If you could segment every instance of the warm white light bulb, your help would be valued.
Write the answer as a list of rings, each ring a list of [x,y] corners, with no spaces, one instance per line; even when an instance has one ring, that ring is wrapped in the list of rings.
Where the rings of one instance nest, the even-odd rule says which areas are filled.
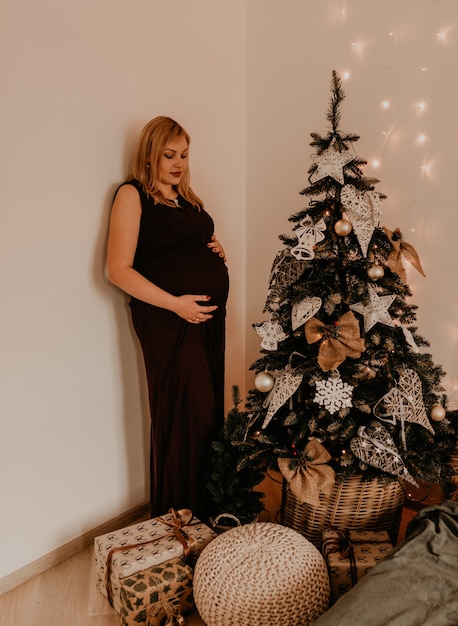
[[[420,144],[424,144],[426,141],[426,135],[422,134],[419,134],[417,138],[417,142]]]
[[[342,79],[344,80],[348,80],[350,77],[350,72],[348,71],[344,71],[342,74]]]
[[[372,165],[376,170],[380,165],[380,161],[377,159],[373,159],[372,161]]]
[[[423,113],[425,111],[426,107],[426,103],[423,101],[417,103],[417,107],[420,113]]]
[[[380,106],[384,109],[388,109],[390,105],[390,102],[386,100],[384,101],[382,101]]]
[[[422,173],[426,176],[429,176],[431,172],[431,163],[427,162],[421,166]]]

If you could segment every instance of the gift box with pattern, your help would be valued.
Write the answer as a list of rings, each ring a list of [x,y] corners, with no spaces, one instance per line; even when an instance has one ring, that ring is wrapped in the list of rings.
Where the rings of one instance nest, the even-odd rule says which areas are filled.
[[[331,586],[331,601],[334,602],[353,587],[373,566],[393,550],[387,531],[359,530],[347,530],[325,529],[322,534],[323,538],[322,551],[326,561],[329,573]]]
[[[183,615],[193,610],[194,606],[192,582],[193,578],[193,570],[183,558],[175,558],[164,563],[154,566],[122,579],[120,585],[120,613],[122,626],[163,626],[167,624],[177,624],[184,623]]]
[[[121,580],[138,572],[178,557],[185,557],[191,565],[207,544],[216,537],[216,533],[192,514],[188,509],[175,510],[171,509],[169,513],[95,538],[94,542],[96,579],[96,585],[100,592],[105,595],[118,613],[120,612],[120,590]]]

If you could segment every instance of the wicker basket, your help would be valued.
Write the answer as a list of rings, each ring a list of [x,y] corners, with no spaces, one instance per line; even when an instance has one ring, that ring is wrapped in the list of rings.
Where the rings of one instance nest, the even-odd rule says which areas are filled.
[[[330,495],[326,496],[320,493],[320,506],[315,506],[305,503],[301,503],[292,493],[286,480],[283,480],[282,491],[281,523],[299,532],[321,550],[322,532],[325,528],[383,530],[387,530],[394,545],[397,539],[405,496],[404,490],[400,482],[396,481],[382,484],[377,479],[363,480],[363,476],[357,475],[336,482]]]

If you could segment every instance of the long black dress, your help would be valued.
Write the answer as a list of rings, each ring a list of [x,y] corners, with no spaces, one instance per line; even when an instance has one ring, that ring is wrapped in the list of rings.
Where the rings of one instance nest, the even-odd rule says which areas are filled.
[[[205,210],[198,210],[179,195],[176,208],[157,203],[144,192],[138,181],[127,181],[139,191],[142,207],[139,236],[133,267],[156,285],[176,296],[190,294],[211,296],[211,300],[202,304],[219,305],[211,320],[198,324],[189,323],[174,313],[131,298],[131,312],[134,327],[143,351],[148,384],[151,416],[151,498],[152,516],[164,514],[170,508],[190,508],[199,519],[207,518],[204,483],[210,445],[224,418],[224,360],[226,303],[229,285],[227,268],[223,260],[207,246],[214,231],[213,219]]]

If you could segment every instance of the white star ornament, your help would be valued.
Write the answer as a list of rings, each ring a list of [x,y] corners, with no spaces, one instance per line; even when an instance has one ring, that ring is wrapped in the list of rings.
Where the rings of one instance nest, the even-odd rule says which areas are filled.
[[[368,285],[370,301],[368,305],[361,302],[351,305],[350,308],[364,316],[364,329],[367,333],[375,324],[380,323],[393,327],[396,326],[388,311],[389,308],[395,299],[396,295],[382,296],[378,296],[374,289],[371,285]]]
[[[356,158],[346,152],[340,152],[332,146],[320,155],[313,158],[317,166],[317,168],[310,178],[311,182],[316,182],[329,176],[341,184],[344,185],[344,179],[343,168]]]

